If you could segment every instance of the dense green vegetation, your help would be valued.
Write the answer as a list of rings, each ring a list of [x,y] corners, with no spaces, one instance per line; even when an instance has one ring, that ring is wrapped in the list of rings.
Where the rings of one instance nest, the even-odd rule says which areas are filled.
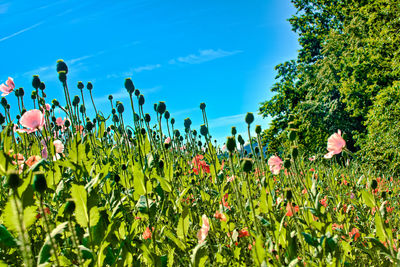
[[[284,150],[281,144],[287,144],[288,115],[292,113],[296,117],[295,124],[299,129],[299,145],[311,152],[317,152],[323,150],[323,141],[333,132],[340,128],[346,134],[348,147],[362,155],[363,160],[382,170],[390,171],[396,174],[400,173],[400,138],[398,127],[400,121],[399,110],[400,54],[400,3],[394,0],[355,1],[329,0],[293,0],[298,12],[289,20],[294,31],[299,34],[299,42],[301,46],[297,59],[276,66],[278,82],[272,87],[273,98],[261,104],[260,111],[264,116],[273,116],[272,125],[265,132],[263,139],[268,144],[268,152],[275,152]]]

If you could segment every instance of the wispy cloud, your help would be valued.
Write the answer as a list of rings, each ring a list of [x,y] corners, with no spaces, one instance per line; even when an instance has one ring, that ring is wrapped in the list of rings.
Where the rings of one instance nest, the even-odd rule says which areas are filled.
[[[201,50],[196,54],[191,54],[183,57],[179,57],[175,59],[170,59],[169,64],[185,63],[188,64],[198,64],[213,60],[220,58],[231,56],[243,52],[240,50],[231,51],[227,51],[220,49],[216,50],[212,49],[209,49],[205,50]]]
[[[161,67],[161,64],[156,64],[152,65],[147,65],[138,67],[133,69],[133,72],[139,72],[146,71],[150,71]]]
[[[187,109],[175,111],[170,111],[171,115],[171,116],[175,116],[177,117],[181,115],[188,114],[190,114],[195,111],[199,111],[201,109],[197,108],[189,108],[191,109]]]
[[[242,113],[244,114],[240,114],[228,116],[224,116],[212,119],[209,120],[209,126],[212,128],[224,127],[229,126],[235,126],[240,125],[245,123],[245,117],[247,113]],[[254,124],[258,124],[259,123],[263,120],[262,116],[255,113],[253,113],[255,118]]]
[[[3,3],[5,4],[0,4],[0,14],[4,14],[7,13],[8,9],[9,9],[10,3]]]
[[[41,21],[43,22],[40,22],[28,27],[14,33],[9,35],[2,38],[0,38],[0,42],[2,42],[16,36],[25,32],[33,29],[41,25],[45,21]]]

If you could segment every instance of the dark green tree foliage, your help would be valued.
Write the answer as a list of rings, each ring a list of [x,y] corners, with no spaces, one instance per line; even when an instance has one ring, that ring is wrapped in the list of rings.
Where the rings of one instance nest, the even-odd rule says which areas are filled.
[[[276,152],[287,147],[288,114],[295,114],[294,125],[299,128],[299,147],[306,147],[309,152],[325,151],[328,136],[339,129],[346,133],[347,144],[350,149],[368,155],[369,160],[374,159],[373,155],[384,147],[376,141],[376,147],[371,147],[373,136],[378,137],[380,129],[374,129],[372,125],[383,124],[389,127],[397,127],[393,124],[395,115],[383,116],[384,111],[376,106],[384,102],[388,110],[397,110],[399,94],[393,94],[394,82],[400,80],[400,7],[397,0],[363,1],[295,0],[293,2],[298,11],[296,15],[289,19],[294,31],[299,34],[299,42],[301,46],[297,59],[276,66],[278,82],[271,89],[275,94],[271,99],[261,104],[260,113],[273,119],[270,128],[263,133],[264,141],[269,144],[269,152]],[[385,140],[397,140],[396,130],[386,129]],[[380,152],[380,162],[396,160],[395,156]],[[389,94],[391,100],[386,100]]]

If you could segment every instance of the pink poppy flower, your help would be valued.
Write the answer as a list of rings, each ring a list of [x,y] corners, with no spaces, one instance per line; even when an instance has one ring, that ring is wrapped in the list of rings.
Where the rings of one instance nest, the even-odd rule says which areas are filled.
[[[310,162],[311,161],[315,161],[316,160],[316,156],[311,156],[313,157],[309,157]]]
[[[222,213],[221,213],[217,210],[214,215],[215,218],[221,221],[222,221],[226,222],[227,220],[226,216]]]
[[[202,217],[202,221],[203,223],[201,228],[198,232],[197,235],[199,244],[202,244],[205,240],[208,234],[210,228],[209,221],[208,217],[207,216],[203,214]]]
[[[277,156],[273,156],[269,158],[268,163],[270,170],[272,173],[272,174],[276,175],[279,174],[280,170],[282,169],[283,161]]]
[[[48,111],[50,111],[51,107],[50,104],[46,103],[45,105],[45,109]],[[44,113],[43,107],[41,107],[41,108]]]
[[[61,118],[61,117],[58,117],[56,120],[56,125],[61,127],[64,126],[65,121],[66,120]]]
[[[341,134],[341,130],[338,130],[338,133],[335,133],[331,135],[328,139],[327,149],[329,152],[323,157],[327,158],[331,158],[336,154],[340,154],[345,146],[346,146],[346,142],[345,141],[342,137]]]
[[[56,154],[57,153],[63,153],[64,149],[64,147],[63,143],[59,140],[55,140],[53,143],[53,144],[55,147]]]
[[[165,139],[164,144],[170,144],[171,142],[171,138],[169,137]]]
[[[145,231],[144,231],[142,235],[143,239],[151,239],[152,235],[152,232],[148,226]],[[151,228],[154,230],[154,227]]]
[[[17,129],[18,132],[25,132],[30,133],[35,132],[39,129],[43,128],[45,124],[45,119],[43,113],[39,110],[36,109],[25,112],[20,119],[20,124],[24,127],[29,129]]]
[[[1,97],[2,96],[6,96],[14,90],[15,86],[13,79],[10,77],[8,77],[8,79],[4,85],[4,83],[0,85],[0,90],[2,93]]]

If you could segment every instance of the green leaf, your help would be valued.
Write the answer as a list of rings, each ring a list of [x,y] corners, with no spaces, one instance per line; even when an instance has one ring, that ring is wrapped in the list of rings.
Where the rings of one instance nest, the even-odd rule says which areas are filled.
[[[376,206],[375,201],[373,195],[369,192],[365,191],[367,190],[362,190],[361,193],[362,193],[362,197],[364,202],[368,207],[372,208]]]
[[[144,195],[146,192],[144,180],[144,176],[142,171],[140,168],[139,164],[135,164],[133,168],[133,174],[134,182],[135,194],[140,195]]]
[[[76,220],[78,224],[84,228],[88,226],[89,218],[87,207],[87,193],[84,187],[84,186],[73,184],[71,188],[71,196],[76,205],[75,214]]]
[[[178,222],[177,231],[177,235],[181,240],[185,240],[185,238],[187,235],[189,227],[189,221],[188,210],[185,208]]]
[[[204,266],[204,264],[208,257],[206,247],[205,247],[207,242],[203,242],[202,244],[198,244],[193,250],[191,257],[192,266],[196,267],[200,266]]]
[[[90,225],[93,226],[97,225],[98,222],[100,218],[100,214],[97,206],[90,208]]]
[[[310,234],[302,232],[302,234],[304,237],[306,242],[310,245],[314,247],[317,247],[319,244],[318,240],[317,239],[317,238],[311,236]]]
[[[260,209],[262,213],[266,213],[268,212],[268,208],[267,197],[265,188],[262,188],[261,191],[260,200],[259,198],[260,202]]]
[[[0,244],[1,244],[7,247],[13,247],[17,246],[16,240],[14,238],[4,225],[0,225]]]
[[[187,248],[186,247],[184,243],[173,234],[170,230],[166,229],[165,231],[164,229],[164,234],[175,243],[177,247],[183,251]]]
[[[156,174],[156,178],[159,182],[163,190],[167,192],[171,192],[172,190],[170,183],[164,178],[157,175]]]
[[[51,244],[49,236],[47,235],[45,242],[42,247],[40,251],[38,256],[38,260],[37,265],[43,264],[49,260],[51,256]],[[68,222],[64,222],[57,226],[50,234],[51,238],[53,238],[54,239],[56,235],[60,234],[67,228],[68,224]],[[54,252],[57,253],[59,252]]]
[[[265,250],[263,246],[263,241],[262,236],[257,236],[256,240],[255,249],[253,253],[253,258],[255,258],[258,263],[260,266],[263,261],[265,256]]]

